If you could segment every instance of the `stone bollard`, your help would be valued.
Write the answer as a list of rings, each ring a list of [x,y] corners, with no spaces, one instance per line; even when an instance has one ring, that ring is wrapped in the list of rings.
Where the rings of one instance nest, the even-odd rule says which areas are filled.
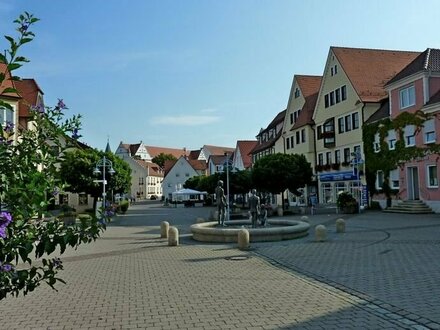
[[[204,223],[205,221],[205,219],[200,217],[199,217],[197,218],[196,219],[196,223]]]
[[[241,229],[238,233],[238,238],[237,243],[238,241],[238,247],[240,250],[244,250],[248,249],[250,245],[249,240],[250,242],[250,238],[249,231],[246,229]]]
[[[178,246],[179,244],[179,233],[177,228],[173,226],[169,228],[168,235],[168,245],[171,246]]]
[[[280,217],[282,217],[284,213],[283,208],[282,206],[278,206],[277,209],[277,215]]]
[[[165,221],[164,220],[161,224],[161,238],[168,238],[169,222]]]
[[[317,225],[315,228],[315,238],[317,242],[323,242],[326,240],[327,232],[326,227],[323,225]]]
[[[341,218],[340,218],[336,220],[336,232],[339,233],[345,233],[345,220]]]
[[[301,216],[300,220],[304,222],[307,222],[308,224],[309,220],[308,216]]]

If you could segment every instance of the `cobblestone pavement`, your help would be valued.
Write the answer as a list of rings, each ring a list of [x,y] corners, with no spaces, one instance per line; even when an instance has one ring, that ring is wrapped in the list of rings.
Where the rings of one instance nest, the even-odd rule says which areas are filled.
[[[126,216],[116,220],[96,243],[68,251],[63,257],[65,269],[61,276],[68,284],[57,284],[58,293],[43,285],[27,297],[11,298],[0,301],[0,329],[290,329],[437,329],[440,322],[439,290],[436,286],[439,276],[438,260],[440,216],[434,215],[420,217],[370,213],[346,217],[347,231],[343,234],[334,234],[334,221],[339,215],[317,215],[309,218],[312,228],[309,236],[298,240],[253,244],[251,251],[238,251],[234,245],[196,243],[187,236],[189,223],[193,222],[199,210],[142,209],[141,205],[134,205]],[[165,239],[160,239],[158,225],[163,218],[178,226],[182,234],[180,247],[168,247]],[[324,223],[329,231],[328,241],[323,243],[313,241],[313,225]]]

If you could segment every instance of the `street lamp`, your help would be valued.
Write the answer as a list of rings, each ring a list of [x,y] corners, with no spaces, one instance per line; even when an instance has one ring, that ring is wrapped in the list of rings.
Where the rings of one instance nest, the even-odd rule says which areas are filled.
[[[230,164],[229,159],[229,155],[226,151],[224,154],[226,158],[225,162],[226,166],[226,177],[227,193],[226,197],[227,201],[227,221],[230,221],[230,207],[229,192],[230,194],[229,185],[229,168]],[[232,170],[233,173],[236,172],[234,167]]]
[[[103,183],[102,202],[102,207],[105,208],[106,190],[106,183],[107,185],[106,176],[106,167],[108,167],[109,168],[108,173],[112,175],[116,172],[115,171],[112,166],[112,162],[104,156],[103,157],[103,158],[96,163],[96,166],[93,172],[93,174],[97,175],[101,174],[101,172],[98,168],[102,167],[102,180],[94,180],[94,182]]]
[[[361,158],[361,154],[360,151],[358,151],[352,153],[353,158],[352,162],[353,166],[353,174],[356,174],[358,185],[358,191],[359,189],[358,196],[358,204],[359,202],[358,209],[359,207],[358,212],[361,213],[362,192],[360,173],[360,167],[364,162],[365,161]],[[356,170],[357,173],[355,173],[355,168]]]

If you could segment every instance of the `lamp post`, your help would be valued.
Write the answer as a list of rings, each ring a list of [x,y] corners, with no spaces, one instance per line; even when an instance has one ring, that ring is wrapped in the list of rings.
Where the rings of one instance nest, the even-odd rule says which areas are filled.
[[[352,153],[353,159],[352,164],[353,162],[353,172],[355,172],[355,168],[357,172],[352,174],[356,174],[356,176],[358,184],[358,204],[359,202],[358,212],[361,213],[362,192],[360,173],[360,165],[364,162],[362,158],[361,159],[361,155],[360,151],[358,151]]]
[[[93,172],[93,174],[97,175],[101,174],[101,172],[98,168],[102,167],[102,180],[94,180],[94,182],[101,182],[103,183],[102,202],[102,207],[105,208],[106,190],[106,167],[108,167],[109,168],[108,173],[112,175],[113,173],[114,175],[115,171],[112,166],[112,162],[104,156],[103,157],[103,158],[96,163],[96,166]]]
[[[227,201],[227,221],[230,221],[230,205],[229,195],[230,191],[229,176],[229,165],[230,167],[229,159],[229,155],[226,151],[224,154],[226,158],[225,162],[226,166],[226,179],[227,193],[226,197]],[[236,173],[235,168],[233,168],[232,171],[232,173]]]

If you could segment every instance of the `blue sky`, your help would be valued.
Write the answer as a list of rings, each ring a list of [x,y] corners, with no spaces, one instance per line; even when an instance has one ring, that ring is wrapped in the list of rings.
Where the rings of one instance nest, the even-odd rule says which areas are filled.
[[[80,113],[83,117],[82,141],[99,149],[104,149],[108,136],[113,151],[120,142],[137,143],[142,140],[147,145],[176,148],[198,149],[205,144],[234,147],[237,140],[254,139],[261,127],[266,127],[276,114],[286,108],[292,80],[294,74],[322,75],[329,46],[394,49],[422,51],[428,48],[440,48],[438,26],[439,0],[385,0],[309,1],[289,0],[118,0],[0,0],[0,31],[2,35],[14,33],[12,21],[25,10],[42,19],[34,28],[37,37],[21,51],[32,61],[17,73],[22,77],[35,78],[44,92],[46,105],[55,105],[57,98],[63,98],[71,113]],[[1,50],[7,47],[5,40],[0,40]]]

